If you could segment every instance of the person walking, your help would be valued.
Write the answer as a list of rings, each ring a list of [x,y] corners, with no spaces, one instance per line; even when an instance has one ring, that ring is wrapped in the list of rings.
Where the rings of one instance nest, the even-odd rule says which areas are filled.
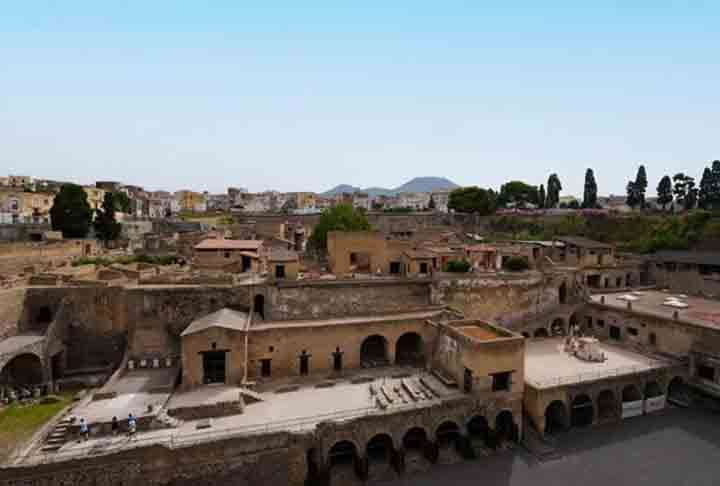
[[[119,424],[116,416],[113,416],[111,424],[111,432],[113,436],[117,436],[119,429]]]
[[[136,420],[132,413],[130,413],[128,419],[128,434],[130,439],[131,439],[135,436],[136,430],[137,425]]]
[[[84,418],[80,418],[80,435],[82,440],[87,441],[89,438],[89,428]]]

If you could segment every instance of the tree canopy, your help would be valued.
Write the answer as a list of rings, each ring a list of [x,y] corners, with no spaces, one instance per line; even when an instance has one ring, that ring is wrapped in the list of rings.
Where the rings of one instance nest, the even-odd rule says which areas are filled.
[[[697,202],[698,194],[698,190],[695,186],[695,182],[693,178],[682,173],[677,173],[673,178],[674,185],[673,192],[675,196],[675,201],[686,210],[690,210],[694,208]]]
[[[597,207],[597,184],[595,179],[593,170],[589,167],[586,171],[585,177],[584,192],[582,206],[584,208],[591,208],[593,209]]]
[[[646,172],[644,165],[640,165],[636,177],[634,181],[629,181],[626,187],[627,195],[626,204],[632,208],[639,207],[644,210],[645,206],[645,196],[648,182]]]
[[[327,249],[327,234],[331,231],[365,231],[370,230],[370,225],[365,215],[358,211],[355,211],[351,205],[341,204],[326,210],[321,215],[319,221],[312,233],[309,240],[310,246],[315,249],[322,250]]]
[[[549,176],[547,183],[547,194],[545,202],[544,207],[549,208],[553,208],[558,206],[559,202],[560,192],[562,189],[561,183],[557,174],[554,173]]]
[[[510,181],[501,186],[499,195],[497,201],[499,207],[515,207],[522,208],[530,204],[537,206],[539,202],[538,187],[521,181]]]
[[[448,208],[461,213],[477,213],[481,215],[488,215],[494,213],[496,206],[496,193],[491,189],[486,189],[475,186],[461,188],[455,189],[450,193],[448,201]]]
[[[121,225],[115,220],[115,198],[113,193],[105,193],[101,209],[96,210],[96,215],[93,224],[97,237],[101,240],[105,242],[116,240],[119,236],[121,232]]]
[[[662,207],[664,211],[667,205],[673,201],[673,189],[672,182],[669,176],[665,174],[660,181],[657,188],[657,201]]]
[[[53,230],[62,232],[64,238],[84,238],[88,233],[92,219],[92,210],[88,202],[86,193],[82,187],[74,184],[64,184],[56,196],[52,207],[50,211],[51,222]]]
[[[132,211],[131,210],[132,205],[130,199],[126,193],[120,191],[116,191],[112,193],[114,205],[116,211],[128,214]]]
[[[544,208],[546,203],[546,195],[545,188],[543,184],[541,184],[539,188],[538,195],[538,204],[540,208]]]

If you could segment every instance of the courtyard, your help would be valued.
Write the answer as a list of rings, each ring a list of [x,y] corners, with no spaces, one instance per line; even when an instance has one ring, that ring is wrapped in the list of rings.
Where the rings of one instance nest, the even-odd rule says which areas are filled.
[[[531,454],[521,449],[458,464],[434,467],[424,474],[408,475],[398,481],[370,483],[379,486],[428,486],[441,484],[503,486],[548,485],[616,486],[650,484],[654,486],[717,486],[720,475],[720,422],[716,413],[692,409],[672,408],[662,413],[640,417],[586,429],[573,430],[557,438],[557,458],[543,462]]]

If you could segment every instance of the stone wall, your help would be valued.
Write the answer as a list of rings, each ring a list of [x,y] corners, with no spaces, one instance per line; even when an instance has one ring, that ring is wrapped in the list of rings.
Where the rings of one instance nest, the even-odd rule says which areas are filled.
[[[699,273],[697,266],[689,266],[688,268],[671,271],[666,270],[663,266],[655,264],[649,264],[649,276],[659,287],[667,287],[673,292],[700,295],[709,298],[720,299],[720,276],[717,274],[704,275]]]
[[[18,330],[18,325],[22,318],[24,302],[26,290],[21,288],[0,290],[0,340],[17,334]]]
[[[48,266],[61,261],[66,261],[96,251],[96,240],[65,240],[60,242],[46,243],[7,243],[0,245],[0,274],[11,274],[22,273],[26,267],[35,266]]]
[[[296,282],[278,282],[276,287],[268,287],[269,296],[265,300],[269,313],[266,317],[272,320],[287,320],[344,317],[355,315],[372,315],[404,311],[428,306],[430,302],[430,284],[426,281],[416,281],[405,279],[395,280],[368,280]]]

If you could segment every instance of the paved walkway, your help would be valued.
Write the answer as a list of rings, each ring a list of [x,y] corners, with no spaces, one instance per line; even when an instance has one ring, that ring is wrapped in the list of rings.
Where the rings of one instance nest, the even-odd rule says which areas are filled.
[[[684,409],[670,409],[661,414],[634,418],[615,424],[571,432],[559,440],[560,459],[542,463],[524,452],[504,453],[475,461],[446,466],[435,466],[427,473],[407,476],[398,481],[370,483],[376,486],[482,485],[487,486],[636,486],[640,485],[663,486],[717,486],[720,482],[720,415]]]

